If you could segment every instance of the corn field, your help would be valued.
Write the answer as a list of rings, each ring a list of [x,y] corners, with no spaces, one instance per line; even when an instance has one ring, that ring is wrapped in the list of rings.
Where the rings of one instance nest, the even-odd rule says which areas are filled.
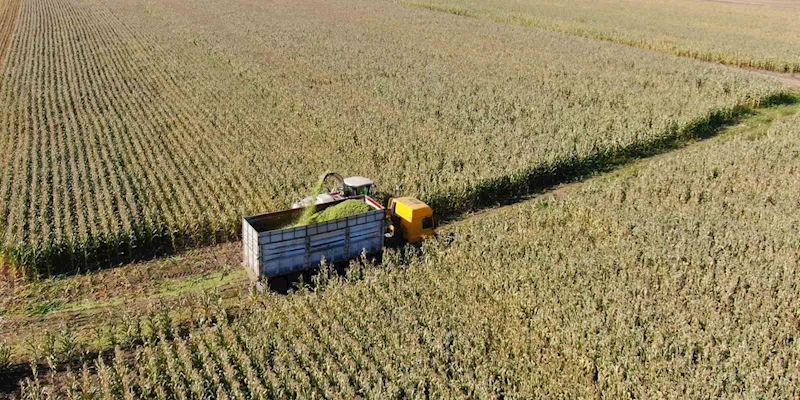
[[[4,1],[0,6],[0,67],[2,67],[4,59],[11,41],[12,33],[13,35],[14,22],[19,11],[20,1],[16,0]]]
[[[212,304],[208,322],[185,335],[176,335],[169,317],[151,318],[144,345],[101,358],[81,369],[59,374],[57,385],[28,379],[21,395],[26,399],[60,395],[69,398],[438,398],[641,397],[674,398],[743,397],[793,398],[800,395],[800,350],[797,336],[800,247],[795,234],[799,222],[797,159],[800,154],[800,117],[781,118],[766,132],[720,138],[590,182],[566,197],[546,197],[508,207],[454,226],[451,239],[427,242],[421,250],[387,254],[381,267],[356,268],[346,280],[320,274],[315,291],[302,290],[291,296],[263,296],[253,302],[261,306],[242,318],[231,320]]]
[[[469,210],[477,202],[502,196],[509,184],[553,168],[586,168],[582,160],[633,148],[678,135],[696,123],[734,114],[781,92],[778,85],[739,73],[619,46],[448,15],[392,3],[375,7],[372,2],[292,2],[209,1],[193,4],[177,1],[125,0],[32,0],[3,3],[6,10],[20,5],[0,77],[0,241],[5,260],[31,276],[80,271],[178,249],[236,239],[242,215],[279,209],[307,191],[315,176],[327,169],[373,177],[384,192],[421,196],[443,212]]]
[[[515,24],[628,45],[680,56],[729,65],[783,72],[800,72],[800,55],[797,50],[800,45],[800,6],[793,0],[711,1],[676,0],[667,2],[652,0],[595,1],[575,0],[555,2],[536,0],[496,0],[490,1],[468,0],[401,0],[401,3],[459,15]]]

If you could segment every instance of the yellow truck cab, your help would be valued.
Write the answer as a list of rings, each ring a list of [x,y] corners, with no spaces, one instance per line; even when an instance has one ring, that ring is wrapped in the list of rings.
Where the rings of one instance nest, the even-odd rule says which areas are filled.
[[[435,222],[432,208],[418,199],[410,197],[390,198],[387,211],[392,222],[392,227],[394,235],[401,234],[403,239],[409,243],[416,243],[420,241],[425,237],[433,236],[435,229]]]

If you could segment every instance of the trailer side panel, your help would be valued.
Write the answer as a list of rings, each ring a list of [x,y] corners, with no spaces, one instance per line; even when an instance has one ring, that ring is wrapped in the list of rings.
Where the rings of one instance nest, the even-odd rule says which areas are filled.
[[[310,268],[319,265],[323,259],[331,263],[346,261],[359,257],[361,253],[373,254],[381,252],[384,244],[385,220],[384,208],[369,197],[360,197],[376,210],[352,216],[304,226],[258,232],[255,227],[267,225],[272,214],[244,218],[243,231],[244,262],[248,269],[253,271],[256,278],[273,277]]]

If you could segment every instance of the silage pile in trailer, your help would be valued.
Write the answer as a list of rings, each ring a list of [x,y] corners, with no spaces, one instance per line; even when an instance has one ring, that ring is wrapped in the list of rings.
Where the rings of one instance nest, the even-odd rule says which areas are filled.
[[[351,199],[347,200],[318,212],[314,212],[317,206],[312,206],[306,207],[301,215],[295,219],[281,225],[271,228],[275,230],[285,229],[309,225],[347,217],[363,213],[374,210],[372,207],[363,201]]]
[[[316,223],[343,218],[367,212],[373,210],[373,208],[365,202],[357,200],[347,200],[341,203],[314,214],[314,216],[310,219],[309,223]]]
[[[322,191],[324,183],[324,180],[319,180],[315,185],[310,196],[310,203],[304,209],[296,224],[293,224],[293,226],[297,226],[306,225],[314,218],[316,211],[316,204],[315,202],[318,196]]]

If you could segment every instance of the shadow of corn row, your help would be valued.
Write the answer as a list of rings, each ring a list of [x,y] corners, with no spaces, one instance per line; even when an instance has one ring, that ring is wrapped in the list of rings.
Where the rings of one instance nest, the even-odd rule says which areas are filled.
[[[485,180],[465,190],[440,193],[423,197],[424,201],[433,207],[441,221],[451,220],[467,212],[472,212],[487,208],[514,203],[524,198],[561,184],[581,180],[596,174],[609,171],[636,160],[675,150],[686,145],[689,141],[707,139],[717,135],[723,128],[737,123],[753,113],[754,109],[774,106],[796,104],[800,99],[800,94],[791,92],[782,92],[768,97],[759,102],[756,107],[746,106],[737,106],[727,110],[713,112],[682,129],[676,129],[657,138],[614,149],[607,149],[585,157],[574,157],[551,164],[534,166],[519,173]]]

